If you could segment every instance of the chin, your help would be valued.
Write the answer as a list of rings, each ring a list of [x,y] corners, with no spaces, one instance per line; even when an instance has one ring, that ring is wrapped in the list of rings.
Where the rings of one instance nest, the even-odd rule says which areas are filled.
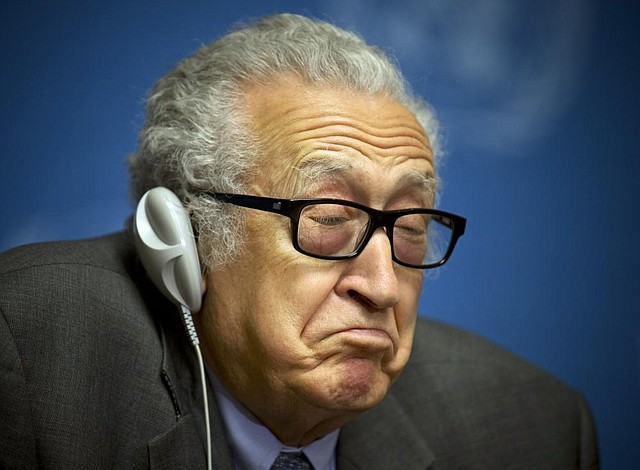
[[[352,411],[357,412],[364,411],[380,403],[386,395],[393,379],[380,369],[380,365],[366,359],[353,358],[344,362],[329,381],[324,388],[325,396],[328,402],[328,407],[337,410]]]

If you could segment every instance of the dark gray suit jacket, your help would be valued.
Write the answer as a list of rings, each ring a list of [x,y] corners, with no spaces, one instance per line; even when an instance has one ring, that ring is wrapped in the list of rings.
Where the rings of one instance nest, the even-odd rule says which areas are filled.
[[[6,252],[0,259],[0,468],[57,468],[61,469],[110,468],[203,468],[205,459],[202,402],[194,356],[176,311],[147,280],[135,256],[128,234],[117,234],[93,240],[34,245]],[[337,451],[339,469],[560,469],[597,467],[597,451],[591,416],[581,396],[547,374],[478,337],[432,321],[419,320],[413,354],[405,371],[383,402],[342,428]],[[232,469],[231,458],[222,423],[211,395],[214,468]]]

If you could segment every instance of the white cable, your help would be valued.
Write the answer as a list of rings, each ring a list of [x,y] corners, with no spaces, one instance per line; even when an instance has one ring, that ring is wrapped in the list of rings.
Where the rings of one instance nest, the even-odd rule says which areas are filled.
[[[205,423],[206,431],[207,453],[207,469],[212,470],[211,441],[210,421],[209,414],[208,402],[204,367],[202,355],[199,346],[195,344],[195,348],[199,364],[200,371],[204,405]]]
[[[203,396],[203,401],[205,421],[207,450],[206,454],[207,458],[207,469],[212,470],[211,434],[208,402],[205,371],[202,355],[199,345],[199,341],[190,310],[181,304],[181,309],[185,326],[191,342],[195,349],[199,367],[201,380],[201,385]]]

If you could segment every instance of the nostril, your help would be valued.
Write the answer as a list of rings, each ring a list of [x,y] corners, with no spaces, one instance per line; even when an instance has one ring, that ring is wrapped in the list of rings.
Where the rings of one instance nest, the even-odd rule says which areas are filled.
[[[368,298],[355,290],[351,289],[346,293],[352,298],[358,302],[362,304],[369,309],[376,309],[378,308],[371,299]]]

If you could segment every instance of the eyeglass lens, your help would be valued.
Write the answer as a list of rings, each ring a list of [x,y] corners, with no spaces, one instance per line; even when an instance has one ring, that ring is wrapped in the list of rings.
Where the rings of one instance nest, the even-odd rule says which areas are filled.
[[[348,256],[356,251],[367,233],[371,220],[368,213],[358,208],[333,203],[327,204],[307,205],[300,214],[298,226],[298,244],[304,252],[325,257],[335,257]],[[418,213],[404,215],[395,220],[393,235],[393,250],[396,258],[403,263],[416,266],[432,265],[439,262],[446,256],[453,232],[453,224],[449,219],[429,214]]]

